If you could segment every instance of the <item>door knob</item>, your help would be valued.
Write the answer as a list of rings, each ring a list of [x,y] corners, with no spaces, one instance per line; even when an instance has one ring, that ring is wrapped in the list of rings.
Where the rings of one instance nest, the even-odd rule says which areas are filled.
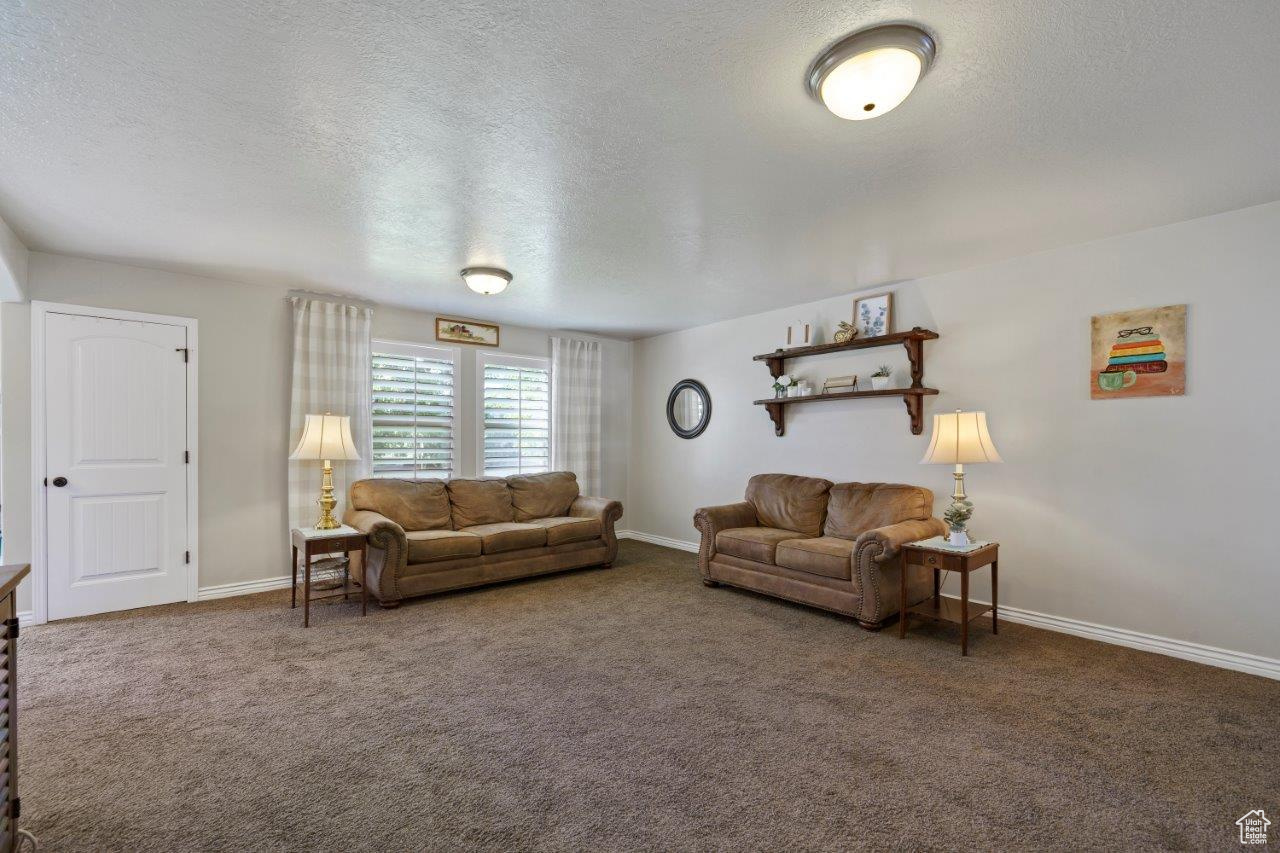
[[[66,477],[58,476],[60,477],[56,477],[52,480],[52,484],[56,487],[64,487],[69,483]]]

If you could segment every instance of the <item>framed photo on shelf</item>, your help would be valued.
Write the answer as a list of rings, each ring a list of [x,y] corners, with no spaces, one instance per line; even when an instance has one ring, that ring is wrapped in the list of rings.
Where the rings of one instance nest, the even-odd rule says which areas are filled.
[[[499,346],[500,326],[470,321],[436,317],[436,340],[441,342],[458,343],[495,347]]]
[[[883,336],[892,332],[892,291],[858,298],[854,304],[853,324],[857,331],[857,337],[862,338]]]

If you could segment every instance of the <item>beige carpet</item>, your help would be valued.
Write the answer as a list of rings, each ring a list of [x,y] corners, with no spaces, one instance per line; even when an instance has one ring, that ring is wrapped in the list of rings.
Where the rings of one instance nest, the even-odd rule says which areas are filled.
[[[921,627],[900,642],[893,631],[868,634],[846,619],[742,592],[701,586],[692,555],[628,541],[614,569],[584,571],[428,599],[359,619],[357,605],[323,603],[305,632],[285,592],[136,611],[32,628],[21,639],[21,782],[25,824],[51,851],[346,850],[1137,849],[1236,849],[1234,820],[1252,808],[1280,811],[1280,683],[1013,625],[991,638],[983,621],[969,659],[959,657],[952,627]]]

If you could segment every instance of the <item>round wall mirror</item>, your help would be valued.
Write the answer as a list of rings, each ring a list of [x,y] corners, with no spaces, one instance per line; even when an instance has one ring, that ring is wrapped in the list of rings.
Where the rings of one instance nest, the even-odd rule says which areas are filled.
[[[682,438],[691,439],[701,434],[707,427],[711,414],[711,403],[708,391],[700,382],[692,379],[684,379],[677,383],[670,393],[667,403],[667,418],[670,426],[674,433]]]

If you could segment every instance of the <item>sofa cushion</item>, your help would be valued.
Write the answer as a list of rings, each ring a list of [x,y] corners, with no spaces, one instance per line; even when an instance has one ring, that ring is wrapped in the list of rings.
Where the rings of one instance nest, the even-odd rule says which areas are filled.
[[[597,517],[588,518],[560,516],[556,517],[534,519],[528,523],[543,527],[546,531],[547,537],[546,544],[550,546],[599,538],[603,535],[602,521]]]
[[[482,538],[474,533],[446,530],[406,531],[408,550],[407,564],[417,564],[468,557],[479,556],[482,552]]]
[[[751,477],[747,487],[746,498],[755,507],[759,524],[764,527],[796,531],[808,537],[820,537],[827,508],[828,496],[832,483],[824,479],[778,474],[764,474]]]
[[[395,479],[366,479],[355,482],[350,488],[350,505],[353,509],[377,512],[398,524],[406,531],[416,530],[451,529],[450,504],[445,482],[428,480],[419,481]]]
[[[778,543],[789,539],[806,538],[803,534],[794,531],[767,527],[745,527],[722,530],[716,536],[715,546],[718,552],[745,559],[772,565],[775,561],[775,553]]]
[[[782,567],[837,579],[850,580],[852,575],[852,556],[855,546],[855,541],[832,537],[821,537],[808,539],[791,539],[778,544],[776,552],[776,564]]]
[[[456,479],[448,481],[448,496],[451,504],[453,527],[459,529],[480,525],[514,521],[511,493],[505,479],[488,478],[484,479]]]
[[[534,524],[510,522],[500,522],[470,526],[463,531],[477,535],[481,539],[483,554],[492,554],[545,546],[547,542],[547,529]]]
[[[832,486],[823,535],[853,540],[866,531],[908,520],[926,520],[932,515],[933,496],[930,490],[916,486],[878,483],[843,483]]]
[[[515,520],[521,522],[529,522],[542,518],[566,516],[570,506],[580,493],[575,474],[571,472],[550,472],[541,474],[515,475],[506,478],[510,488]]]

